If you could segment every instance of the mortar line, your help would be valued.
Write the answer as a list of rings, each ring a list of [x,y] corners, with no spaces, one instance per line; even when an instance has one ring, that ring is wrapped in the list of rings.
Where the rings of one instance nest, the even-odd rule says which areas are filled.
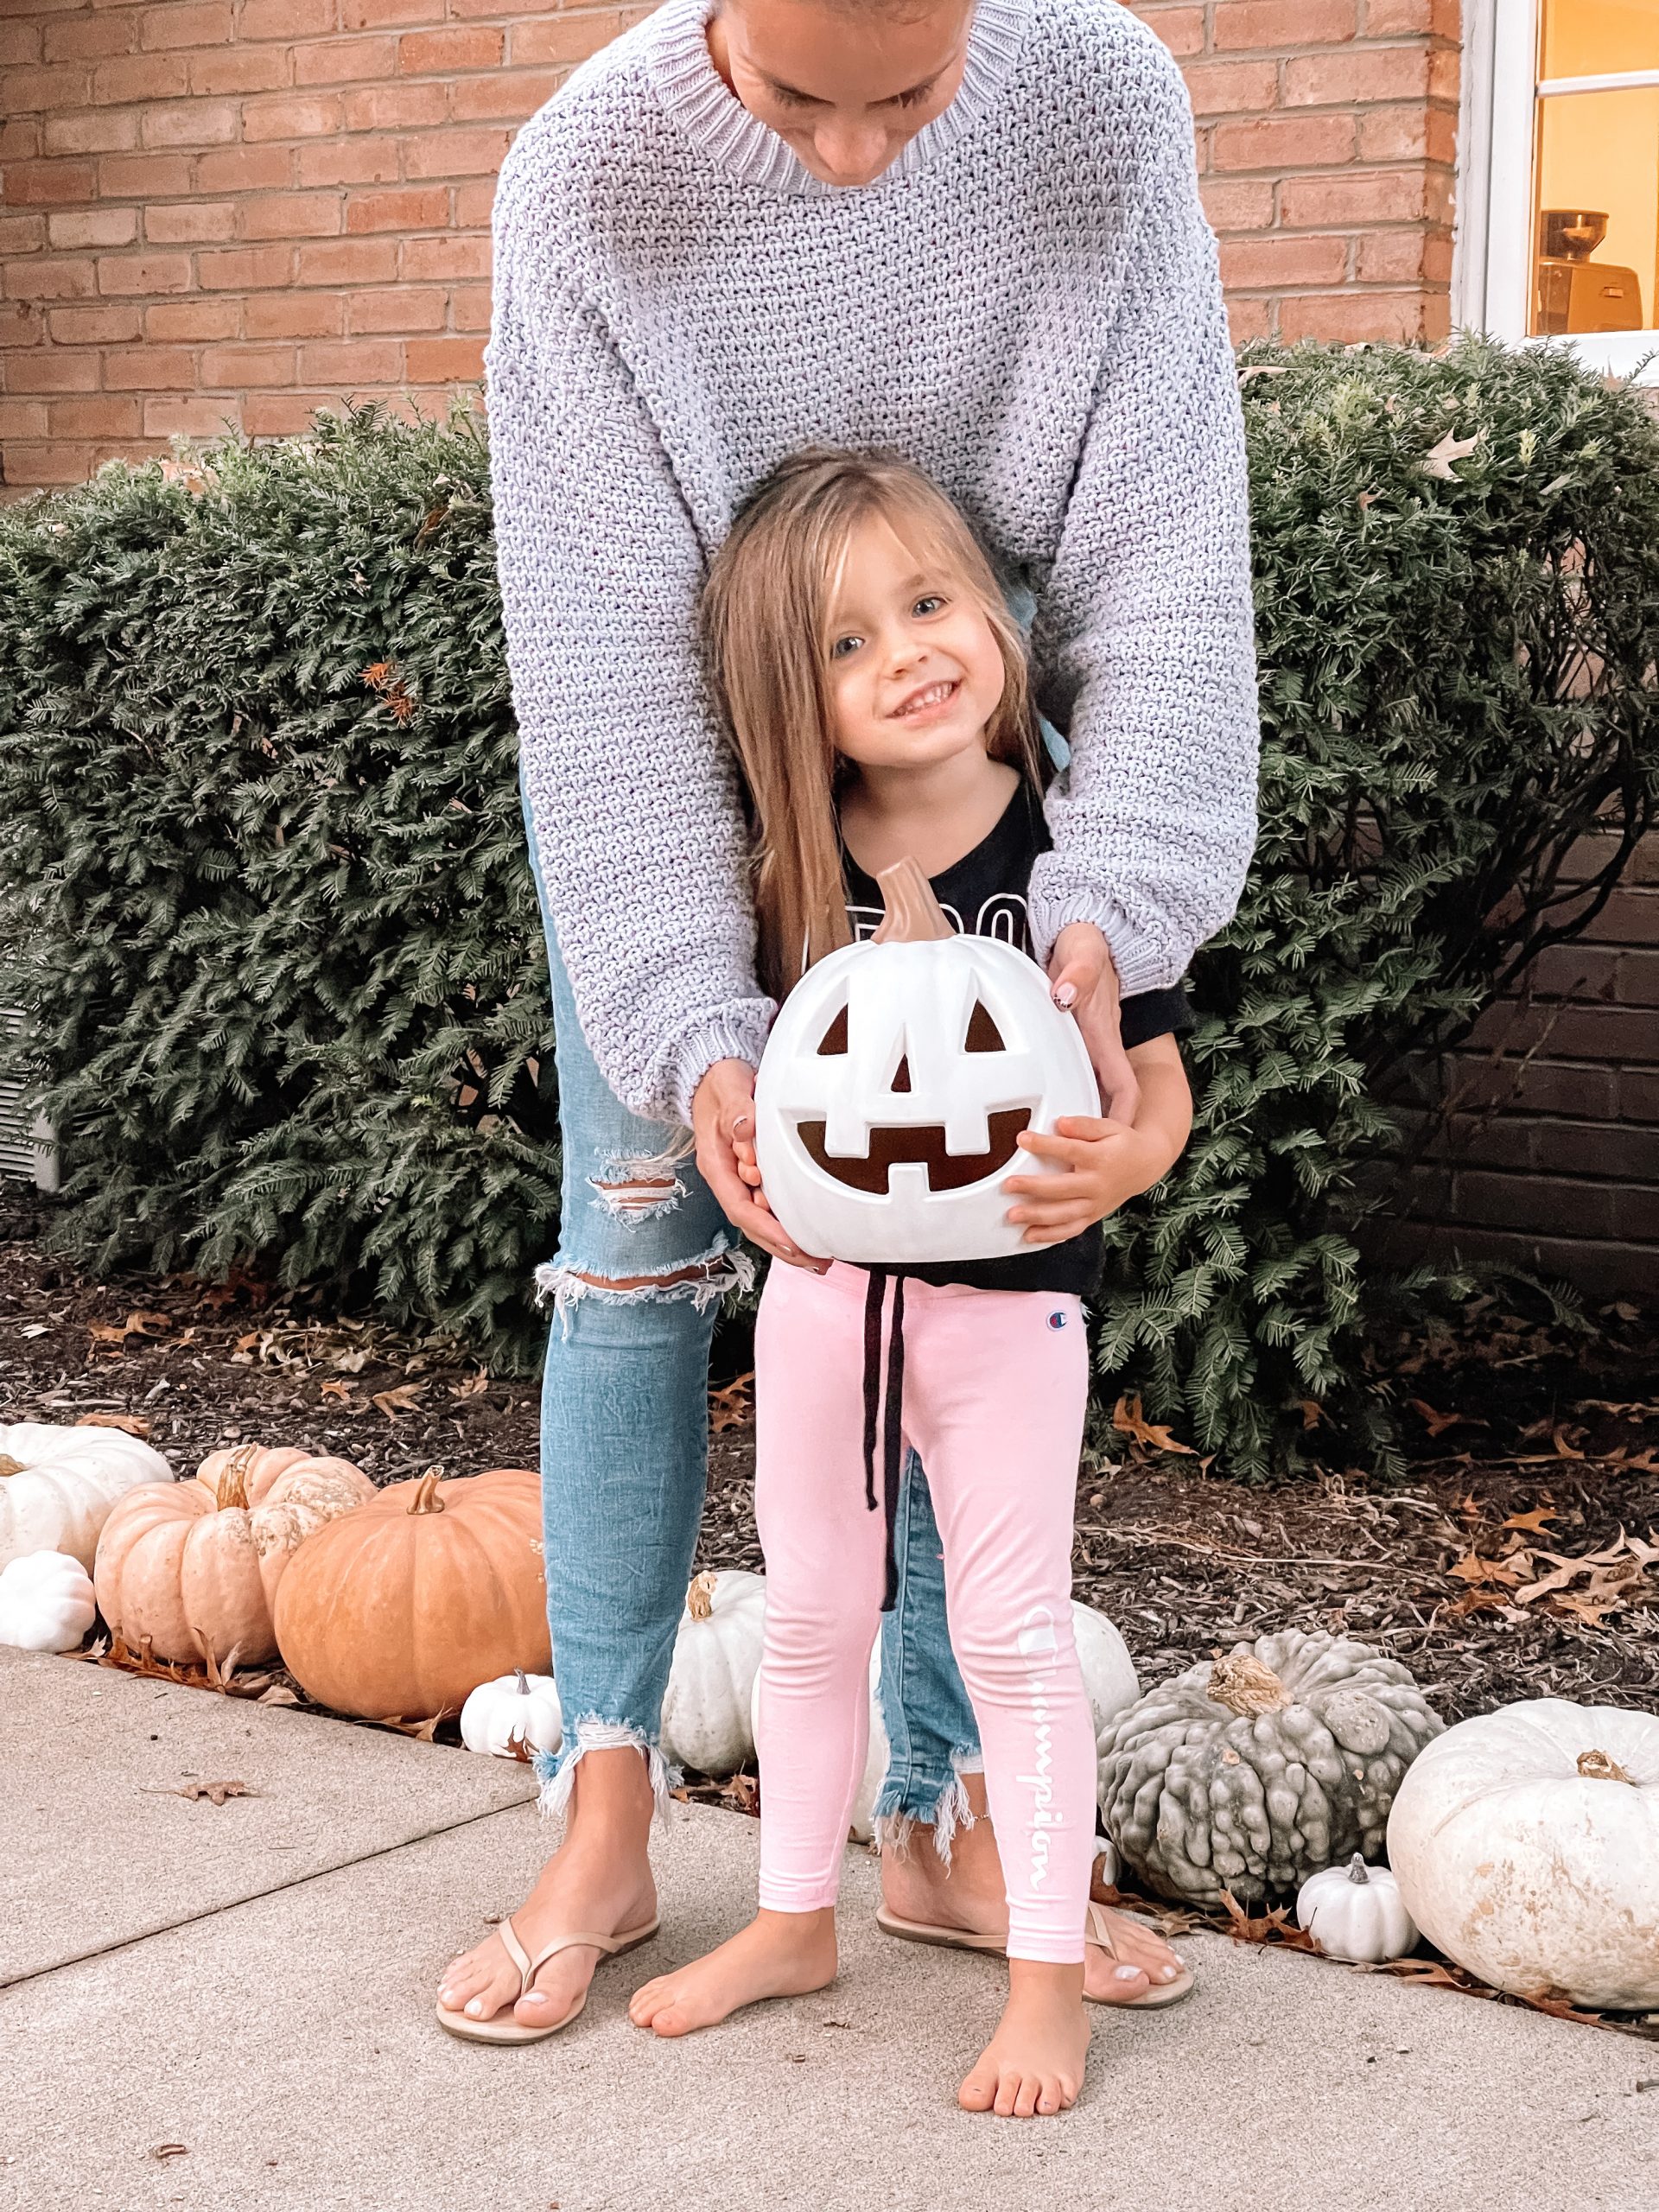
[[[346,1871],[477,1822],[535,1807],[537,1799],[531,1796],[512,1804],[494,1807],[285,1881],[117,1940],[62,1960],[11,1976],[0,1975],[0,1991],[23,1986],[35,1980],[98,1958],[111,1955],[167,1934],[200,1923],[244,1906]]]

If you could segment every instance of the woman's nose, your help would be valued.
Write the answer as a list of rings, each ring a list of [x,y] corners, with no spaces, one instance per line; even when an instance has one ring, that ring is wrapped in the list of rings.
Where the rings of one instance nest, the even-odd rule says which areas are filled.
[[[888,164],[888,136],[884,129],[868,124],[826,121],[814,133],[814,148],[824,175],[841,186],[855,186],[872,181]]]

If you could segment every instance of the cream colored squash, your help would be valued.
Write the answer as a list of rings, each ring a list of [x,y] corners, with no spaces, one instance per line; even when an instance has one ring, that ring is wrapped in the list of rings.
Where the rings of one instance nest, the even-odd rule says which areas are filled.
[[[1419,1933],[1401,1897],[1396,1877],[1387,1868],[1368,1866],[1360,1853],[1354,1853],[1348,1866],[1326,1868],[1309,1877],[1299,1891],[1296,1908],[1299,1924],[1315,1936],[1328,1956],[1350,1962],[1379,1962],[1403,1956],[1415,1947]]]
[[[1389,1822],[1388,1851],[1407,1907],[1423,1931],[1446,1955],[1495,1986],[1517,1995],[1557,1994],[1591,2008],[1659,2010],[1659,1716],[1630,1709],[1543,1700],[1520,1702],[1459,1723],[1425,1749],[1402,1782]]]
[[[67,1553],[90,1572],[102,1526],[118,1499],[137,1484],[173,1482],[173,1469],[161,1452],[124,1431],[100,1427],[22,1423],[0,1427],[0,1569],[14,1558],[46,1549]]]
[[[690,1584],[677,1633],[662,1713],[661,1745],[665,1757],[675,1764],[714,1776],[728,1776],[741,1768],[754,1751],[750,1717],[753,1688],[763,1647],[766,1588],[762,1575],[739,1570],[700,1573]]]
[[[550,1675],[528,1675],[522,1669],[483,1684],[470,1693],[461,1708],[459,1726],[464,1745],[474,1752],[518,1759],[527,1764],[533,1751],[555,1752],[563,1740],[563,1714],[554,1680]]]
[[[1090,1710],[1098,1760],[1109,1737],[1115,1718],[1141,1695],[1141,1687],[1135,1668],[1120,1633],[1109,1618],[1099,1611],[1074,1599],[1072,1605],[1073,1633]]]
[[[93,1586],[79,1561],[68,1554],[42,1551],[14,1558],[0,1572],[0,1643],[37,1652],[70,1651],[81,1643],[96,1615]]]

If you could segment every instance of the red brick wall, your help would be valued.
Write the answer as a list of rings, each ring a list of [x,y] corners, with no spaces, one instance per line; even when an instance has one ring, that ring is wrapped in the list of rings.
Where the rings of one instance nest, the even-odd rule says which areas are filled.
[[[83,478],[108,455],[165,452],[169,434],[213,435],[226,418],[253,435],[299,432],[317,406],[351,394],[442,391],[479,377],[489,310],[489,217],[496,171],[512,135],[576,63],[645,10],[639,5],[542,9],[470,0],[10,0],[0,29],[0,497]]]
[[[1509,1261],[1572,1281],[1590,1294],[1653,1295],[1659,1287],[1659,835],[1639,848],[1612,898],[1583,939],[1549,950],[1513,997],[1492,1007],[1446,1070],[1448,1096],[1460,1108],[1409,1181],[1411,1226],[1389,1232],[1389,1248]]]
[[[494,175],[512,134],[580,60],[646,10],[642,4],[513,6],[480,0],[5,0],[0,41],[0,499],[86,477],[105,457],[164,452],[170,434],[213,435],[227,419],[253,436],[299,431],[316,406],[350,394],[438,393],[478,377],[488,318],[489,214]],[[1438,337],[1446,328],[1458,56],[1458,0],[1135,0],[1187,70],[1198,114],[1206,200],[1218,232],[1239,335]]]
[[[1452,203],[1460,64],[1460,0],[1128,0],[1179,56],[1193,100],[1206,207],[1219,238],[1236,338],[1440,340],[1449,329]]]

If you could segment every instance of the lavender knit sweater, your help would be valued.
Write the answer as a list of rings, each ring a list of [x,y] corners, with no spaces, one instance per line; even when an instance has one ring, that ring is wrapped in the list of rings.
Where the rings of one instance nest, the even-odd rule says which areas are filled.
[[[720,1057],[758,1059],[773,1007],[757,984],[737,781],[696,659],[694,613],[706,564],[741,495],[779,459],[809,442],[898,446],[962,505],[1002,570],[1035,593],[1033,663],[1042,709],[1071,735],[1073,764],[1047,800],[1055,846],[1032,881],[1032,931],[1040,953],[1068,920],[1096,921],[1112,945],[1126,994],[1171,982],[1234,909],[1254,842],[1257,728],[1241,418],[1211,234],[1198,207],[1186,93],[1166,49],[1117,0],[979,0],[963,89],[875,183],[846,190],[821,185],[717,77],[702,35],[708,0],[671,0],[580,69],[519,133],[503,166],[494,208],[494,316],[486,358],[499,566],[526,790],[556,931],[588,1041],[613,1090],[636,1111],[683,1122],[700,1076]]]

